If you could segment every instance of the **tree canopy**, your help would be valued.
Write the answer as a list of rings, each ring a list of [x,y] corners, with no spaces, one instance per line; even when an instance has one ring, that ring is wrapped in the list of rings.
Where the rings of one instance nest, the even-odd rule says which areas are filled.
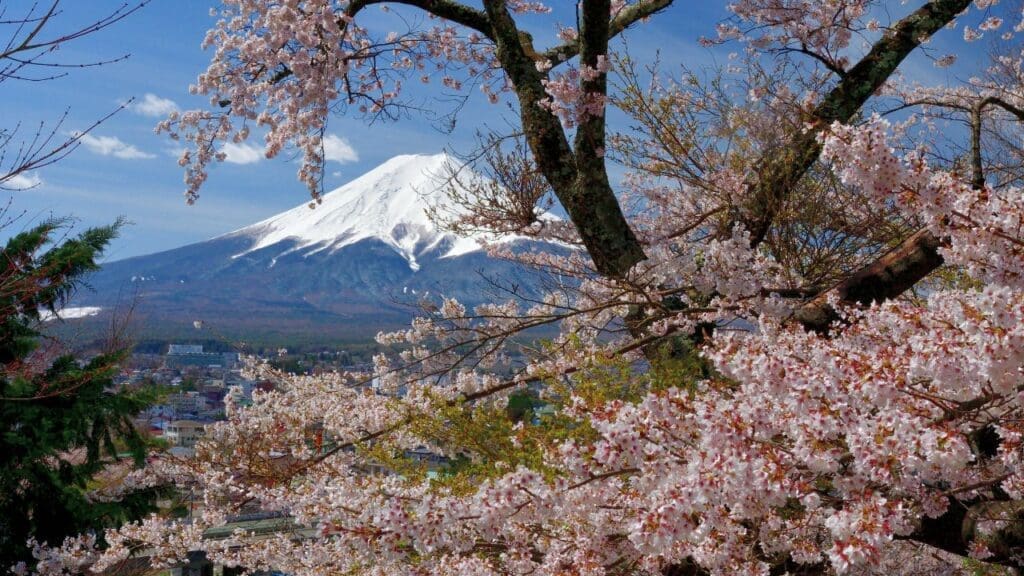
[[[123,348],[82,361],[63,348],[60,342],[40,334],[40,325],[64,306],[88,272],[98,269],[96,259],[116,233],[118,225],[87,230],[76,237],[59,239],[69,223],[49,220],[12,237],[0,252],[3,269],[0,276],[0,453],[0,559],[6,570],[20,562],[34,562],[28,541],[59,543],[69,536],[85,533],[101,534],[101,530],[141,516],[151,510],[157,493],[153,490],[131,492],[118,499],[106,498],[103,493],[132,467],[144,465],[146,443],[132,420],[154,400],[152,391],[115,389],[112,381],[127,353]],[[119,461],[127,470],[106,478]]]
[[[303,574],[750,574],[936,570],[922,560],[935,554],[1021,568],[1021,382],[1024,247],[1019,136],[1024,98],[1019,14],[998,1],[741,0],[706,43],[735,43],[736,61],[720,71],[662,72],[614,51],[617,36],[672,9],[672,0],[584,0],[576,5],[576,27],[559,29],[560,44],[539,48],[522,25],[526,14],[547,14],[543,1],[484,0],[478,5],[446,0],[231,0],[207,38],[214,59],[194,89],[210,98],[211,109],[173,114],[160,128],[195,145],[180,158],[193,201],[223,143],[263,134],[269,157],[293,146],[304,158],[299,176],[318,197],[325,125],[335,111],[387,115],[401,104],[403,79],[433,73],[451,91],[479,87],[491,100],[513,102],[521,121],[515,134],[483,139],[492,173],[504,185],[454,197],[471,215],[452,226],[485,226],[577,246],[570,252],[505,254],[560,278],[542,300],[511,299],[470,309],[444,298],[404,331],[378,336],[401,351],[377,357],[375,373],[295,377],[253,367],[278,385],[246,407],[229,406],[228,421],[212,427],[188,474],[202,489],[207,508],[193,524],[154,518],[109,532],[109,550],[89,551],[89,541],[66,542],[64,555],[86,554],[100,571],[145,547],[159,564],[179,562],[194,548],[225,564]],[[934,53],[927,43],[951,27],[967,42],[994,35],[992,59],[964,82],[922,86],[899,80],[900,64],[917,51],[948,67],[956,56]],[[287,513],[304,537],[204,539],[202,534],[246,507]],[[406,30],[373,30],[361,24],[367,7],[390,4],[429,15]],[[528,350],[525,366],[506,354],[526,329],[558,324],[559,336]],[[510,393],[531,388],[546,405],[525,416],[504,406]],[[566,212],[569,222],[551,223],[537,209],[549,195]],[[609,158],[628,167],[623,185],[612,187]],[[424,448],[448,458],[437,470],[416,456]],[[610,105],[628,116],[632,125],[609,127]]]

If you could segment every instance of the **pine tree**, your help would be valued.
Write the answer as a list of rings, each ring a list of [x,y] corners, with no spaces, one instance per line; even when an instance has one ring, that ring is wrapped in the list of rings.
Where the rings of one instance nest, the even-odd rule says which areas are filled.
[[[114,389],[113,377],[128,351],[122,347],[85,360],[61,350],[60,343],[39,333],[45,315],[59,311],[82,283],[84,275],[98,268],[96,261],[122,224],[89,229],[74,238],[58,238],[68,227],[68,220],[49,220],[11,238],[0,253],[0,566],[4,569],[32,558],[27,539],[58,545],[66,536],[88,532],[102,533],[102,529],[150,512],[159,490],[136,491],[115,502],[91,501],[87,495],[100,471],[117,461],[142,466],[145,462],[146,441],[133,425],[132,418],[154,401],[152,391]]]

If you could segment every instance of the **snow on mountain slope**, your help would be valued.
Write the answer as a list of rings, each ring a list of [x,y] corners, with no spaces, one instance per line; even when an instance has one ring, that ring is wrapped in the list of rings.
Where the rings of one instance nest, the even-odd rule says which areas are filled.
[[[377,239],[390,246],[407,261],[413,270],[419,270],[418,257],[439,247],[444,240],[449,241],[442,258],[464,254],[480,249],[477,239],[456,236],[438,231],[425,212],[427,206],[439,204],[445,182],[446,164],[457,165],[455,160],[445,153],[433,155],[407,155],[397,156],[341,187],[324,195],[321,203],[312,208],[305,204],[226,235],[230,237],[244,236],[253,239],[251,247],[236,257],[288,240],[297,242],[288,252],[309,248],[306,255],[325,250],[334,251],[366,239]]]
[[[510,259],[489,257],[473,238],[460,238],[437,229],[428,219],[425,208],[446,203],[442,187],[447,155],[399,156],[330,193],[312,210],[306,204],[216,238],[157,253],[107,263],[88,279],[92,290],[82,290],[73,301],[74,309],[61,311],[59,315],[84,314],[75,324],[91,325],[100,333],[114,311],[125,305],[121,299],[126,287],[139,296],[139,314],[148,320],[139,335],[160,339],[194,333],[194,322],[200,318],[235,338],[308,339],[312,334],[349,341],[406,325],[423,299],[453,297],[471,308],[490,299],[494,283],[513,283],[525,298],[537,299],[545,294],[542,276]],[[535,239],[510,234],[499,241],[515,241],[515,250],[542,250]],[[464,182],[472,177],[467,170],[459,179]],[[552,250],[572,249],[553,243]]]
[[[54,314],[48,310],[44,310],[40,311],[40,319],[45,322],[51,321],[57,319],[77,319],[91,316],[95,316],[103,310],[101,307],[91,306],[85,306],[83,307],[66,307],[58,311]]]

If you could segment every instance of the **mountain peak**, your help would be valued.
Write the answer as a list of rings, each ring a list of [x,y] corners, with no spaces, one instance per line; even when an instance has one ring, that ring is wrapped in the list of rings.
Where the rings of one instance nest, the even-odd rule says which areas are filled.
[[[417,255],[443,247],[448,248],[440,257],[454,256],[480,249],[474,238],[462,238],[438,231],[426,214],[427,207],[437,203],[444,187],[448,168],[459,165],[446,153],[428,155],[398,155],[346,184],[322,196],[322,201],[315,205],[305,204],[229,234],[233,237],[250,237],[253,245],[236,257],[285,241],[295,242],[285,253],[304,249],[306,256],[323,250],[334,251],[363,240],[377,239],[390,246],[404,258],[413,270],[419,270]]]
[[[88,280],[96,291],[82,291],[72,303],[75,308],[92,312],[76,322],[92,322],[98,331],[117,307],[125,286],[131,286],[141,294],[139,312],[149,318],[146,336],[161,339],[194,331],[194,322],[201,318],[236,338],[308,340],[311,334],[348,341],[407,325],[415,303],[441,295],[456,299],[471,308],[487,299],[490,290],[481,290],[481,282],[511,279],[525,298],[541,298],[542,286],[528,270],[513,261],[487,256],[473,238],[459,238],[435,228],[424,213],[427,206],[447,203],[443,189],[446,162],[461,165],[442,154],[396,157],[324,196],[321,204],[312,209],[305,204],[221,237],[155,254],[108,263]],[[503,235],[488,241],[521,242],[522,249],[533,249],[522,236]],[[479,177],[462,167],[461,181]]]

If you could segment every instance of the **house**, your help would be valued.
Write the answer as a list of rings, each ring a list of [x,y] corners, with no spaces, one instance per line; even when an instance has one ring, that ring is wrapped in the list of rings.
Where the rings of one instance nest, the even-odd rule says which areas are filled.
[[[238,353],[215,353],[205,352],[202,345],[171,344],[165,357],[165,366],[179,369],[187,367],[214,367],[233,366],[238,360]]]
[[[173,446],[177,446],[191,448],[195,446],[196,442],[205,436],[204,424],[202,423],[190,420],[176,420],[167,424],[164,431],[164,436]]]
[[[172,408],[175,414],[195,414],[208,408],[208,398],[196,391],[187,391],[185,392],[172,394],[168,395],[165,401],[166,405]]]

